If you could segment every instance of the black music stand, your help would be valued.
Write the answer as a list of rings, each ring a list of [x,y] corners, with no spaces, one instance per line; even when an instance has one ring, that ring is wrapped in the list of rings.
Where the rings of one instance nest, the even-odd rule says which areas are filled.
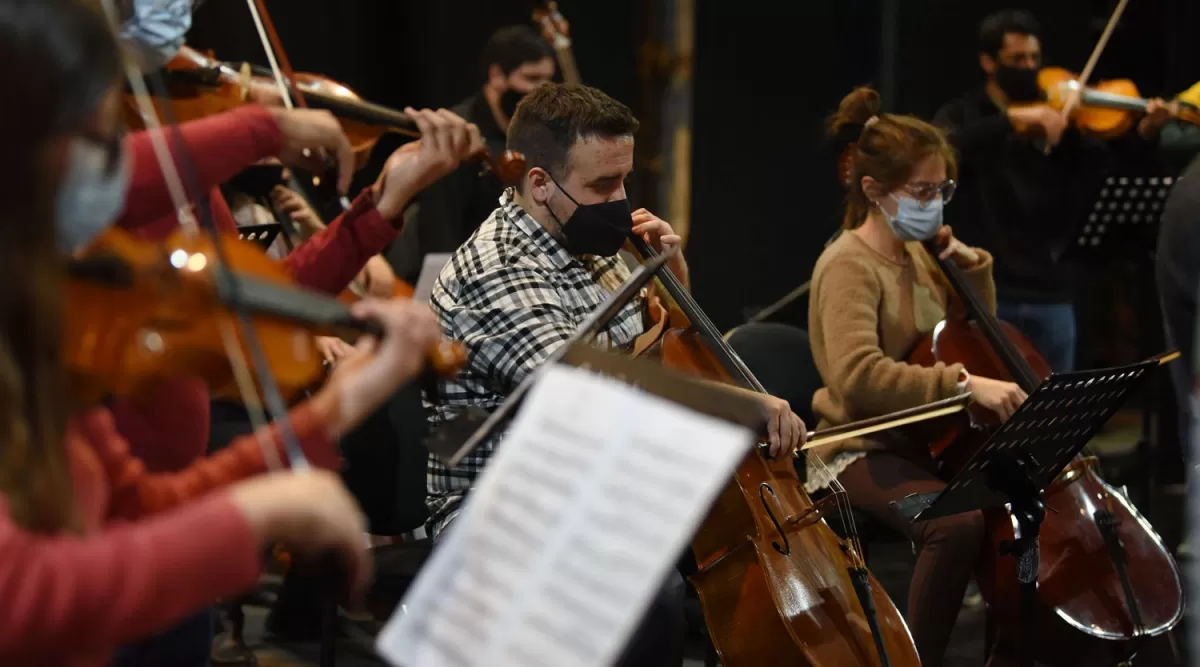
[[[1017,524],[1013,541],[1002,546],[1002,553],[1015,556],[1021,593],[1020,616],[1022,630],[1018,641],[1020,665],[1032,667],[1033,625],[1036,605],[1039,564],[1039,532],[1045,509],[1040,495],[1141,384],[1160,361],[1156,358],[1123,367],[1051,375],[1034,391],[1010,419],[1001,426],[940,493],[915,495],[892,503],[892,507],[915,522],[1008,504]],[[1108,540],[1112,527],[1104,527],[1105,517],[1094,516]],[[1120,560],[1113,559],[1123,580],[1128,579]],[[1136,609],[1131,607],[1131,616],[1137,617]]]
[[[276,238],[282,231],[282,225],[278,222],[272,222],[241,226],[237,228],[239,238],[256,242],[265,250],[269,249]]]
[[[1066,256],[1109,270],[1114,262],[1132,263],[1135,274],[1133,280],[1138,320],[1144,324],[1139,330],[1139,356],[1149,356],[1164,345],[1153,266],[1162,214],[1171,190],[1179,180],[1177,176],[1153,169],[1135,170],[1109,174],[1097,189],[1094,199],[1065,252]],[[1141,504],[1150,513],[1157,474],[1157,438],[1155,425],[1160,403],[1156,398],[1162,387],[1152,386],[1143,398],[1141,430],[1135,448],[1143,474],[1144,488],[1140,489]]]
[[[1132,174],[1115,174],[1107,176],[1096,193],[1094,201],[1085,215],[1065,252],[1068,256],[1095,261],[1149,257],[1156,248],[1159,222],[1171,189],[1178,178],[1155,173],[1140,172]]]
[[[465,456],[498,431],[514,414],[539,375],[536,371],[529,374],[499,406],[490,412],[476,406],[467,407],[459,415],[428,435],[422,442],[426,449],[439,458],[449,467],[455,467]],[[548,366],[562,360],[575,343],[587,343],[609,323],[665,265],[677,250],[672,249],[637,267],[619,288],[580,325],[570,339],[564,342],[543,361],[542,366]]]

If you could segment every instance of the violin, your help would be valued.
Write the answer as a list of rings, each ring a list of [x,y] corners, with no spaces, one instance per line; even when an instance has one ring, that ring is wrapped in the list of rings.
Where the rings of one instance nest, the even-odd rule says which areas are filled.
[[[577,68],[572,50],[572,42],[570,36],[569,24],[558,8],[557,3],[553,0],[539,0],[534,2],[535,7],[532,16],[532,21],[541,28],[543,38],[550,44],[555,51],[564,83],[577,84],[581,83],[581,78]]]
[[[235,306],[249,313],[268,366],[252,379],[261,386],[263,373],[269,372],[284,398],[293,399],[324,380],[326,368],[314,342],[314,335],[381,335],[377,325],[353,317],[343,302],[296,287],[290,276],[256,244],[226,234],[219,237],[220,248],[207,236],[189,237],[178,231],[162,244],[139,240],[113,227],[68,264],[66,294],[65,359],[78,400],[89,404],[110,395],[137,395],[165,377],[190,376],[205,379],[213,394],[235,396],[239,389],[226,343],[230,334],[245,357],[251,356],[247,338],[240,327],[232,327]],[[460,344],[442,340],[426,353],[430,369],[441,376],[452,376],[466,362],[465,350]]]
[[[918,667],[920,660],[902,615],[864,565],[844,488],[817,504],[803,491],[792,455],[769,458],[761,447],[747,454],[690,543],[699,570],[689,578],[698,592],[713,645],[725,666],[798,665],[829,667],[848,665]],[[665,270],[659,279],[674,302],[660,346],[663,365],[692,375],[766,392],[674,275]],[[849,537],[844,541],[823,520],[829,504],[836,504]],[[629,238],[644,261],[658,255],[641,238]]]
[[[1141,96],[1135,83],[1128,79],[1105,80],[1089,86],[1080,85],[1079,77],[1064,68],[1048,67],[1038,71],[1038,85],[1048,105],[1057,111],[1065,111],[1076,94],[1078,102],[1071,108],[1069,118],[1072,125],[1085,134],[1107,140],[1121,136],[1136,126],[1140,116],[1145,113],[1150,101]],[[1200,110],[1189,104],[1177,101],[1167,104],[1173,118],[1200,126]],[[1040,128],[1021,125],[1015,128],[1019,134],[1036,135]]]
[[[184,46],[166,68],[167,99],[155,95],[152,100],[160,117],[173,117],[177,123],[194,120],[230,110],[249,103],[279,104],[281,94],[269,70],[243,63],[239,65],[223,62]],[[399,111],[365,101],[347,86],[317,74],[295,73],[293,82],[287,85],[290,94],[309,103],[312,107],[329,111],[338,119],[355,152],[356,166],[362,168],[381,135],[389,132],[419,138],[420,134],[410,117]],[[506,184],[516,183],[525,173],[524,156],[507,150],[497,158],[485,148],[477,157]],[[135,95],[127,94],[125,98],[126,123],[134,130],[145,127]]]
[[[1124,496],[1098,476],[1095,457],[1076,457],[1044,493],[1045,514],[1040,531],[1040,558],[1038,578],[1037,641],[1023,638],[1036,661],[1053,667],[1086,664],[1113,664],[1129,657],[1143,640],[1168,633],[1181,619],[1185,608],[1179,567],[1148,522]],[[974,375],[1015,382],[1030,395],[1052,369],[1028,339],[1008,323],[998,320],[970,285],[953,259],[936,259],[950,288],[952,298],[945,320],[913,350],[908,362],[925,366],[961,363]],[[1020,591],[1014,559],[1002,546],[1013,541],[1015,520],[1006,506],[985,510],[986,540],[976,572],[976,580],[995,621],[999,638],[1019,636]],[[946,474],[955,475],[985,443],[995,424],[961,419],[933,445],[933,452]],[[925,245],[928,256],[938,258],[939,250],[932,240]],[[1115,558],[1106,532],[1124,554]]]

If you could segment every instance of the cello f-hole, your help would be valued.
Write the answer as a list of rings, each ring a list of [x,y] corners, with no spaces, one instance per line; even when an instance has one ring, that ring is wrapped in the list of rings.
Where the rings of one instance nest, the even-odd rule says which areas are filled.
[[[780,546],[779,542],[773,540],[772,545],[777,551],[783,555],[790,555],[791,548],[788,538],[774,514],[766,499],[766,493],[770,493],[771,497],[775,497],[775,492],[768,483],[764,482],[760,484],[760,499],[767,514],[783,541],[784,547]]]

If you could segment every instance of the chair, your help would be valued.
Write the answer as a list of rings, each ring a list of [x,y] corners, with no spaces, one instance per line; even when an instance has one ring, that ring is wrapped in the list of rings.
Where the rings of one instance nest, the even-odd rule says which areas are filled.
[[[810,428],[817,422],[811,410],[812,395],[822,386],[822,380],[813,360],[807,331],[793,326],[771,322],[743,324],[731,330],[725,336],[726,340],[770,394],[788,401],[793,411],[803,419]]]
[[[413,581],[432,550],[432,540],[423,536],[421,529],[427,517],[425,502],[427,452],[421,444],[427,432],[426,416],[419,387],[414,383],[403,388],[390,398],[385,406],[341,442],[347,463],[343,478],[366,512],[372,537],[385,537],[387,543],[373,548],[376,576],[372,592],[385,595],[389,600],[401,597]],[[336,642],[339,625],[337,589],[329,589],[322,593],[320,667],[334,667],[336,660]],[[369,638],[355,631],[357,641],[370,645]]]

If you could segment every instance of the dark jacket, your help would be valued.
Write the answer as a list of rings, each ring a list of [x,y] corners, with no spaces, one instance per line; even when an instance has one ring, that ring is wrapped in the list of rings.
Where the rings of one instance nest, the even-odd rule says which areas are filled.
[[[485,172],[481,161],[467,161],[422,192],[414,204],[406,210],[404,226],[387,256],[398,276],[413,285],[417,281],[425,254],[454,252],[497,207],[504,186],[492,172]],[[481,91],[451,109],[457,114],[480,128],[481,136],[494,156],[503,154],[507,134],[498,125]]]
[[[1007,117],[982,88],[944,106],[936,115],[935,122],[948,130],[959,155],[958,191],[946,212],[946,221],[953,226],[955,235],[969,245],[985,248],[992,253],[998,299],[1021,302],[1067,302],[1071,301],[1070,270],[1061,259],[1112,160],[1108,149],[1102,141],[1089,139],[1071,128],[1048,156],[1044,151],[1044,141],[1027,139],[1015,133]]]

